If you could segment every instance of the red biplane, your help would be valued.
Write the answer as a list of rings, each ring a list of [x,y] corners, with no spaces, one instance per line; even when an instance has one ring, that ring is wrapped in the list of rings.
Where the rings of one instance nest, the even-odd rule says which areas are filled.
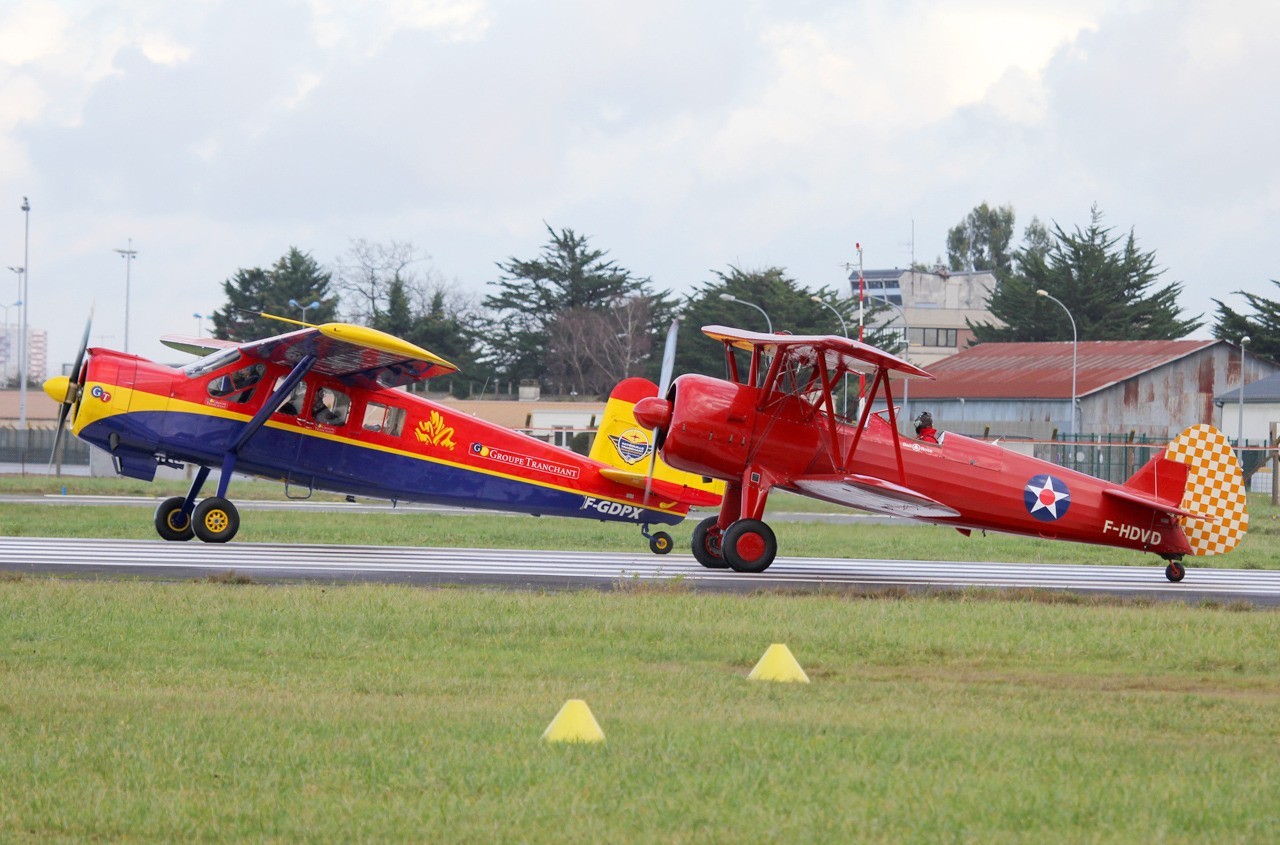
[[[773,532],[763,520],[766,498],[776,488],[864,510],[953,526],[966,535],[973,530],[987,530],[1149,551],[1167,560],[1166,578],[1178,582],[1185,574],[1183,556],[1223,554],[1238,545],[1249,523],[1239,463],[1224,437],[1208,425],[1191,426],[1121,486],[956,433],[946,433],[936,445],[900,436],[890,378],[932,378],[926,371],[871,346],[842,337],[754,333],[710,325],[703,332],[725,346],[729,380],[686,374],[674,380],[665,394],[644,399],[635,406],[635,419],[656,433],[659,453],[669,466],[728,483],[718,515],[703,520],[693,532],[692,553],[704,566],[760,573],[772,563],[778,546]],[[870,379],[859,420],[848,420],[837,415],[831,394],[848,372]],[[747,372],[741,372],[735,349],[749,354]],[[872,413],[878,395],[885,409]]]
[[[269,338],[240,344],[210,339],[165,338],[168,346],[204,357],[178,369],[130,354],[87,346],[88,327],[70,378],[61,375],[45,382],[45,392],[61,405],[58,440],[69,418],[73,435],[109,452],[119,475],[150,481],[159,466],[198,466],[188,494],[163,501],[155,515],[155,529],[165,540],[229,541],[237,532],[240,518],[227,489],[236,472],[285,482],[288,490],[323,490],[395,501],[433,503],[640,524],[654,553],[670,552],[673,540],[665,531],[649,533],[649,525],[678,524],[692,506],[718,505],[721,495],[701,478],[660,466],[653,478],[650,438],[630,416],[636,400],[659,393],[652,381],[630,378],[616,387],[605,410],[604,429],[591,459],[395,388],[456,371],[452,364],[421,348],[379,331],[342,322],[315,326],[284,319],[302,328]],[[221,469],[215,496],[198,499],[213,468]]]

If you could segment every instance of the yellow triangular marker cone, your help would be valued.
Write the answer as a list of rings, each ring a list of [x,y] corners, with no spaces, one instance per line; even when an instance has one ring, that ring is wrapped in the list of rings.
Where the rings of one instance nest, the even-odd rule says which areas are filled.
[[[603,742],[605,737],[585,701],[578,699],[567,700],[541,737],[548,742]]]
[[[809,683],[808,677],[785,644],[771,644],[749,675],[749,679],[780,682],[792,682]]]

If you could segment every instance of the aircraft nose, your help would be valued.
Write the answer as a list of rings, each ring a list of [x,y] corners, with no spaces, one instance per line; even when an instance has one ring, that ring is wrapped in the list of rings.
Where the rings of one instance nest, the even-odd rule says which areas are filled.
[[[670,424],[672,413],[671,403],[661,397],[646,397],[635,404],[634,415],[638,423],[647,429],[664,429]]]
[[[69,399],[69,395],[72,389],[72,384],[68,376],[62,375],[52,377],[46,380],[42,385],[44,392],[58,404],[65,404]]]

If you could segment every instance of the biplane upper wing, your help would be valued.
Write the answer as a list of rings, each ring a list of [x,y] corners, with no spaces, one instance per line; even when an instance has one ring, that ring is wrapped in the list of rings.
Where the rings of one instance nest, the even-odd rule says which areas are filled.
[[[237,347],[246,356],[291,367],[312,354],[317,360],[311,371],[330,376],[350,386],[371,389],[390,388],[457,372],[456,366],[423,348],[376,329],[345,323],[329,323],[298,330],[260,340],[240,343],[203,338],[193,344],[189,338],[166,338],[163,342],[173,348],[196,352],[208,352]]]
[[[838,475],[810,476],[795,479],[782,487],[797,493],[833,503],[881,514],[914,518],[946,518],[960,516],[959,512],[948,506],[911,488],[876,477],[852,473]]]
[[[785,350],[802,361],[824,355],[828,371],[835,371],[838,364],[847,372],[872,372],[882,367],[892,375],[905,378],[934,378],[928,372],[902,359],[868,344],[841,336],[825,335],[794,335],[758,333],[716,325],[702,326],[702,332],[709,337],[746,351],[759,347],[767,354],[774,355]]]

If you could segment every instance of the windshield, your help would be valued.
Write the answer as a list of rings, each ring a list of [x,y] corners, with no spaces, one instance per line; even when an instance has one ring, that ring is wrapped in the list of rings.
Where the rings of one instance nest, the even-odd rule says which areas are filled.
[[[239,358],[240,352],[238,348],[229,348],[221,350],[199,359],[181,368],[182,372],[189,378],[193,378],[201,376],[233,362]]]

